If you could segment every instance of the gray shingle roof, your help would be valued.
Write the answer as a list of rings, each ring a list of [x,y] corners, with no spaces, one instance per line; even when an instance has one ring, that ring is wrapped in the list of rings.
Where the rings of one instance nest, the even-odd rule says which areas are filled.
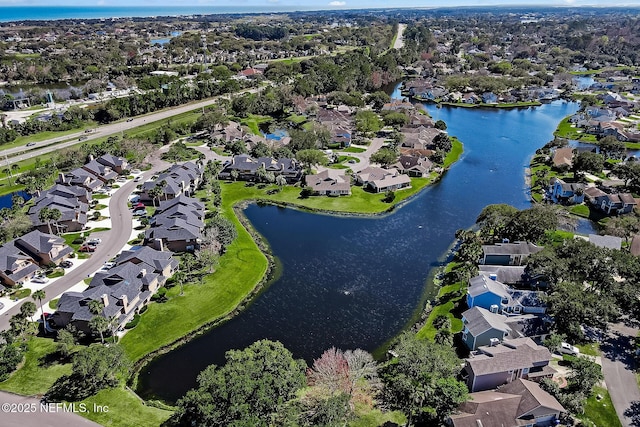
[[[541,251],[543,248],[529,242],[516,242],[512,243],[497,243],[493,245],[482,245],[482,248],[485,255],[529,255]]]
[[[506,285],[502,283],[491,279],[487,276],[482,274],[475,277],[470,280],[469,285],[467,292],[470,296],[475,297],[483,294],[489,292],[500,296],[504,298],[508,298],[509,296]]]
[[[462,314],[467,323],[465,325],[471,334],[476,337],[492,329],[501,331],[507,334],[511,333],[511,328],[506,323],[506,316],[497,314],[480,307],[473,307]]]
[[[466,363],[472,370],[476,376],[485,375],[519,369],[532,367],[536,365],[548,364],[552,356],[547,348],[536,344],[529,338],[521,338],[519,339],[509,340],[495,346],[484,346],[479,348],[480,354],[472,355],[466,359]]]

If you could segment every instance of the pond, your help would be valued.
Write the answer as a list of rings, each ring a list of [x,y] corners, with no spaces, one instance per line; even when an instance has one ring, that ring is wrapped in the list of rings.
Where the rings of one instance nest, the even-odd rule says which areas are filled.
[[[244,347],[261,338],[278,339],[297,356],[310,361],[331,346],[374,350],[399,333],[422,307],[431,290],[426,288],[426,279],[449,249],[457,229],[470,227],[484,206],[494,203],[507,203],[520,208],[530,207],[524,173],[535,150],[551,140],[553,131],[562,118],[577,111],[578,104],[556,101],[539,107],[510,110],[437,108],[433,105],[426,106],[435,119],[442,119],[449,125],[448,132],[465,143],[465,152],[461,160],[450,169],[439,183],[422,192],[407,204],[389,215],[374,218],[319,215],[279,207],[250,205],[245,211],[246,216],[269,243],[282,265],[282,275],[242,313],[223,325],[158,358],[143,368],[140,374],[138,392],[144,397],[174,401],[195,385],[197,374],[209,364],[222,364],[226,350]]]

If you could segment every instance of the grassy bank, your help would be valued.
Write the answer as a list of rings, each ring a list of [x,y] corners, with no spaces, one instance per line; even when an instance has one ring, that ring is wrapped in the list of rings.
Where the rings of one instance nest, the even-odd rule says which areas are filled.
[[[579,416],[578,418],[587,423],[591,422],[594,426],[622,427],[608,392],[607,389],[596,386],[593,390],[592,394],[587,400],[584,407],[584,414]],[[602,396],[602,398],[598,400],[597,396]]]
[[[584,133],[583,131],[575,127],[569,120],[570,117],[565,117],[558,125],[558,126],[553,135],[558,137],[592,143],[598,141],[594,135]]]
[[[473,104],[469,104],[461,102],[439,102],[440,105],[455,107],[470,108],[507,108],[505,109],[514,108],[522,108],[534,106],[539,106],[543,104],[537,101],[529,101],[527,102],[505,103],[488,104],[482,103]]]

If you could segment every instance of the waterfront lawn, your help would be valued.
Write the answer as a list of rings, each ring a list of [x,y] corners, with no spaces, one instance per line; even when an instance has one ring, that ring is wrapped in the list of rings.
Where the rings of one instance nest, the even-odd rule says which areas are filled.
[[[136,361],[151,352],[170,344],[205,324],[226,316],[240,304],[263,277],[267,269],[267,259],[258,248],[251,236],[240,223],[233,212],[233,206],[240,200],[235,193],[226,191],[227,186],[223,183],[222,214],[234,223],[239,235],[220,259],[220,268],[212,274],[206,276],[202,284],[189,284],[184,287],[184,295],[179,296],[179,286],[171,288],[167,294],[171,301],[163,304],[157,303],[151,304],[136,327],[128,332],[121,340],[121,344],[131,360]]]
[[[462,331],[463,327],[461,319],[457,317],[454,312],[458,309],[459,305],[464,302],[466,282],[455,282],[453,284],[442,286],[438,292],[437,303],[432,309],[425,323],[417,333],[417,337],[421,339],[428,339],[433,340],[438,331],[433,324],[434,320],[440,316],[444,315],[450,318],[451,324],[450,330],[454,334]],[[459,265],[455,262],[450,262],[445,268],[443,272],[445,276],[450,275]]]
[[[450,166],[454,163],[458,161],[463,152],[463,146],[462,142],[455,137],[451,137],[452,144],[452,148],[445,158],[443,163],[444,168],[448,168]]]
[[[569,122],[569,117],[565,117],[558,125],[554,135],[558,137],[585,142],[597,142],[597,138],[593,135],[585,133],[580,129],[576,128],[573,124]]]
[[[590,422],[596,426],[621,427],[621,424],[614,408],[607,389],[598,386],[594,387],[591,395],[587,400],[584,407],[584,414],[576,416],[586,423]],[[602,399],[598,400],[597,396],[602,395]]]
[[[32,337],[27,344],[28,348],[24,363],[21,368],[12,374],[10,378],[0,384],[0,389],[6,391],[23,395],[43,395],[60,376],[71,373],[71,363],[61,363],[54,359],[57,345],[52,338]]]
[[[82,401],[86,406],[88,412],[80,414],[87,418],[106,427],[117,426],[157,427],[164,424],[173,413],[170,411],[166,410],[144,405],[140,398],[130,391],[122,387],[103,390],[96,394]],[[97,407],[108,409],[108,411],[100,411]]]

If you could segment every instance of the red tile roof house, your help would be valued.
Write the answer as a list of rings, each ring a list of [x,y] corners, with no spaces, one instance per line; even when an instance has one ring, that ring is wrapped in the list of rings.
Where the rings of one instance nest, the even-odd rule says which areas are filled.
[[[493,346],[482,346],[465,360],[464,375],[468,386],[471,392],[490,390],[519,379],[539,380],[546,377],[552,377],[556,371],[548,365],[553,356],[546,347],[538,345],[530,338],[512,339]]]
[[[458,413],[450,416],[449,424],[454,427],[487,427],[554,426],[561,413],[567,412],[562,405],[552,396],[540,388],[538,384],[525,380],[519,379],[492,391],[483,391],[470,394],[469,400],[458,407]]]

